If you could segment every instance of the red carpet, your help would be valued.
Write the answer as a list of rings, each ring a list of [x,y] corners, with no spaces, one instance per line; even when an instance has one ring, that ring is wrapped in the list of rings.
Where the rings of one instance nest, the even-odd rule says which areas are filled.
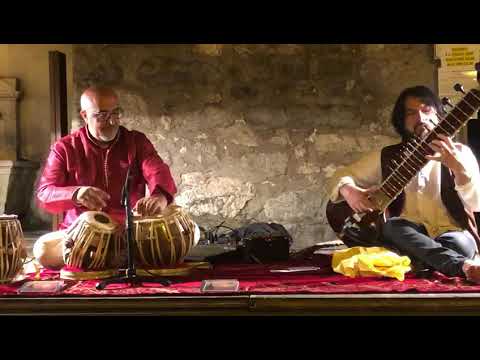
[[[330,265],[330,257],[325,255],[316,255],[307,260],[292,260],[287,264],[265,265],[248,265],[244,264],[232,265],[218,265],[212,270],[197,270],[187,278],[181,278],[182,282],[165,287],[160,284],[147,283],[140,287],[131,287],[125,284],[113,284],[104,290],[96,290],[95,286],[98,280],[77,282],[65,280],[68,285],[61,293],[53,294],[46,294],[18,295],[17,290],[25,280],[16,284],[0,285],[0,296],[131,296],[160,295],[203,295],[200,291],[201,281],[205,279],[222,279],[231,278],[240,280],[240,289],[235,295],[260,294],[349,294],[372,293],[457,293],[480,292],[480,285],[473,285],[461,278],[450,278],[436,272],[431,273],[427,278],[416,277],[412,274],[407,274],[404,281],[386,278],[359,278],[353,279],[332,272]],[[299,273],[271,273],[270,270],[284,268],[290,266],[319,266],[321,270]],[[59,272],[45,270],[41,275],[42,280],[48,280],[59,279]],[[30,280],[33,280],[34,274],[30,274]]]

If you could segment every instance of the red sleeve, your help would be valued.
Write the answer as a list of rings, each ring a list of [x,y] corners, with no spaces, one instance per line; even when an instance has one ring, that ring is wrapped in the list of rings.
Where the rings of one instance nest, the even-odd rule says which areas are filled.
[[[66,156],[66,152],[62,145],[57,142],[51,149],[38,183],[36,195],[38,206],[52,213],[60,213],[72,208],[75,207],[72,197],[74,193],[80,186],[66,186],[67,182]]]
[[[140,148],[138,152],[142,171],[144,177],[151,195],[162,193],[166,196],[169,204],[172,202],[177,191],[176,185],[170,171],[169,167],[160,157],[152,144],[144,134],[140,134],[142,140],[138,142]]]

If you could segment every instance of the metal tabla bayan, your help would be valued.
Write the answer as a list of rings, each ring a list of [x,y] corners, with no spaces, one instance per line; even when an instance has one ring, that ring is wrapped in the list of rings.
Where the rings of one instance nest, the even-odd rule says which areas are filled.
[[[195,224],[186,211],[177,205],[169,205],[161,215],[143,217],[135,216],[133,220],[133,233],[136,245],[135,256],[139,268],[148,269],[170,268],[175,267],[182,268],[182,264],[185,257],[189,251],[194,245],[195,233]]]
[[[26,250],[24,246],[24,238],[22,228],[17,216],[15,215],[0,215],[0,283],[10,282],[19,274],[23,267],[26,256]]]

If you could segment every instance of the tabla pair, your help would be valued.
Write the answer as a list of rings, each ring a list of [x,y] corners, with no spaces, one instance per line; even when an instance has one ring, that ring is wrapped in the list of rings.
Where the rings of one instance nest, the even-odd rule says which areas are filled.
[[[66,265],[62,272],[63,278],[84,279],[80,274],[90,273],[93,278],[111,277],[119,267],[126,266],[126,245],[124,228],[112,220],[106,213],[95,211],[87,211],[80,215],[76,220],[66,231],[64,246],[64,261]],[[135,264],[138,268],[147,270],[164,269],[169,269],[181,266],[185,257],[194,244],[195,224],[184,210],[179,206],[170,204],[161,215],[150,217],[133,216],[133,234],[135,246]]]

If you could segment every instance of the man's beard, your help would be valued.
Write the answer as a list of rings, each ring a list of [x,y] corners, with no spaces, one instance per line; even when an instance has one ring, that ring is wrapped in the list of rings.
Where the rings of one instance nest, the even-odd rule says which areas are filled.
[[[423,124],[419,124],[414,128],[413,132],[407,129],[406,128],[404,134],[402,137],[403,141],[409,141],[413,138],[415,137],[421,139],[425,139],[428,135],[430,132],[429,128],[427,127]]]
[[[427,125],[423,123],[419,123],[414,129],[414,135],[422,139],[426,137],[432,129],[430,129]]]
[[[118,129],[113,133],[113,134],[109,136],[104,134],[100,134],[99,132],[98,136],[99,140],[103,141],[104,142],[109,142],[115,139],[116,135],[117,135]]]
[[[95,130],[96,135],[94,136],[92,132],[87,126],[87,128],[91,136],[96,139],[103,142],[109,142],[113,141],[116,137],[118,133],[119,129],[118,125],[115,129],[111,129],[111,131],[107,131],[107,132],[96,129]]]

